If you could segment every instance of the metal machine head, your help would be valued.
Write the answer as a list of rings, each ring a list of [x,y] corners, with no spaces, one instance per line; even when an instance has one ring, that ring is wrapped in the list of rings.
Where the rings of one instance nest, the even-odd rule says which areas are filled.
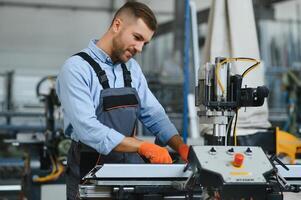
[[[218,57],[214,64],[210,63],[206,63],[204,67],[200,69],[199,76],[198,85],[196,89],[196,106],[198,106],[200,110],[198,113],[201,124],[213,124],[213,135],[217,137],[223,137],[227,135],[227,128],[229,123],[229,119],[234,116],[237,111],[240,107],[253,107],[262,106],[266,97],[267,97],[269,92],[268,88],[264,86],[260,86],[256,88],[244,87],[242,89],[242,83],[243,77],[260,63],[257,60],[249,58],[226,58]],[[231,62],[240,60],[244,61],[247,60],[257,62],[250,67],[241,75],[231,75]]]

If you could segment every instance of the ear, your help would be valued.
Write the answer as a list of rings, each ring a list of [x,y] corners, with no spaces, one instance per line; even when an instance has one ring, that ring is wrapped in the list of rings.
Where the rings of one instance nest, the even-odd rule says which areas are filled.
[[[122,24],[122,20],[119,18],[115,18],[112,25],[112,28],[115,33],[119,32],[119,31],[121,28]]]

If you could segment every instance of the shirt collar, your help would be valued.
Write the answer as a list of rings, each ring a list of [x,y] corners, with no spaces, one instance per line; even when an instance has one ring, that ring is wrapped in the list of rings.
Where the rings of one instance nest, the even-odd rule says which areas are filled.
[[[109,65],[112,65],[113,67],[114,63],[112,61],[112,60],[103,50],[96,46],[96,44],[98,40],[94,39],[92,40],[91,40],[88,46],[88,47],[91,51],[100,61]]]

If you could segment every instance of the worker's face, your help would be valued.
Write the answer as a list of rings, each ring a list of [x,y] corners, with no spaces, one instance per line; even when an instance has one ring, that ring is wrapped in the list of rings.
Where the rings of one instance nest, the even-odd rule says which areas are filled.
[[[141,18],[138,19],[134,19],[129,21],[117,19],[117,24],[113,24],[113,28],[115,28],[116,32],[112,42],[113,49],[112,54],[112,58],[114,62],[126,62],[131,58],[137,53],[140,53],[145,45],[150,41],[154,33],[154,31],[150,30]]]

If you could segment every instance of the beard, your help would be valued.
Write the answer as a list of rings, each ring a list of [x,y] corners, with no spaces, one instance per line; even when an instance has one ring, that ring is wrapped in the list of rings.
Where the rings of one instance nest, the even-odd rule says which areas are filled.
[[[136,50],[132,48],[126,48],[122,41],[118,38],[120,37],[117,37],[112,40],[113,51],[112,52],[112,60],[115,62],[119,62],[124,63],[126,62],[136,54]]]

